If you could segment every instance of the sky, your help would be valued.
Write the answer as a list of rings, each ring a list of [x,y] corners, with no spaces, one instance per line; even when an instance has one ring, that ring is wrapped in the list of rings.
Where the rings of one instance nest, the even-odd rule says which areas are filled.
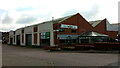
[[[106,18],[108,19],[108,20],[111,24],[116,23],[118,23],[118,3],[120,0],[0,0],[0,31],[6,31],[15,30],[22,27],[28,26],[34,24],[40,23],[45,21],[52,20],[52,16],[53,17],[56,19],[61,17],[68,16],[73,14],[80,13],[87,21],[102,20]]]

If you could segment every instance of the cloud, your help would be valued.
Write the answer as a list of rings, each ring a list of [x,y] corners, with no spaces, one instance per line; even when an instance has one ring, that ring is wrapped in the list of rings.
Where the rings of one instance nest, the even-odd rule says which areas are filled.
[[[8,13],[7,13],[2,21],[2,24],[12,24],[13,20],[9,15]]]
[[[23,15],[15,22],[18,24],[29,24],[34,22],[37,21],[38,18],[36,16],[26,15],[27,14]]]
[[[90,10],[86,11],[80,12],[83,16],[84,17],[88,20],[95,19],[95,18],[99,12],[100,11],[99,8],[100,8],[99,5],[94,4],[92,8]]]
[[[85,0],[84,1],[78,0],[77,1],[73,0],[69,1],[69,4],[67,0],[61,0],[63,1],[59,0],[61,1],[54,0],[52,1],[44,0],[40,2],[38,1],[40,0],[2,0],[0,3],[0,22],[4,22],[5,27],[1,26],[0,27],[7,28],[9,24],[9,26],[15,25],[15,29],[20,27],[21,24],[21,27],[25,25],[25,24],[27,25],[31,25],[36,23],[40,23],[44,21],[47,21],[52,19],[53,16],[55,19],[58,18],[74,14],[78,13],[78,12],[89,21],[90,20],[94,20],[107,18],[110,22],[116,22],[118,21],[117,14],[118,16],[117,8],[118,10],[117,3],[118,5],[118,0],[113,1],[111,0],[112,1],[107,0],[103,1],[99,0],[89,0],[91,1]]]
[[[91,9],[83,11],[82,9],[82,11],[80,10],[72,9],[68,11],[67,11],[62,15],[65,16],[66,16],[74,14],[79,13],[88,20],[95,19],[95,18],[99,12],[99,7],[100,9],[99,5],[94,4],[91,8]]]
[[[3,24],[5,25],[0,25],[0,31],[6,31],[15,30],[16,27],[15,26],[11,24],[12,25],[7,25]],[[1,28],[1,26],[2,26],[2,27]]]
[[[35,11],[32,11],[27,13],[22,13],[21,16],[16,20],[16,22],[15,22],[16,24],[34,24],[34,23],[39,23],[44,21],[50,20],[50,18],[52,18],[52,13],[51,12],[49,12],[45,14],[38,13],[38,11],[36,10]],[[32,13],[34,13],[32,14]],[[37,11],[37,12],[36,11]],[[36,12],[36,13],[35,12]]]
[[[0,15],[6,12],[8,10],[0,9]]]
[[[20,12],[26,11],[30,11],[36,9],[34,8],[33,8],[29,6],[30,7],[28,7],[16,8],[15,10],[19,12],[22,11]]]
[[[65,12],[62,16],[66,16],[78,13],[79,12],[75,9],[71,9],[71,10]]]

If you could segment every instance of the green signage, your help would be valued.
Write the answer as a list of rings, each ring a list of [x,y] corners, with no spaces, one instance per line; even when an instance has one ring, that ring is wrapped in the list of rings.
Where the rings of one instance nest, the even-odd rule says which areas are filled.
[[[45,38],[49,39],[50,37],[50,32],[45,32]]]

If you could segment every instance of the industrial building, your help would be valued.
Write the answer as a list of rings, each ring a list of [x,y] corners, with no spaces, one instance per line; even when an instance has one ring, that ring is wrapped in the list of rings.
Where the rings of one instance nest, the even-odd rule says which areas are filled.
[[[46,46],[55,46],[70,45],[74,45],[78,43],[88,43],[101,42],[105,42],[109,40],[110,39],[115,39],[117,37],[118,31],[117,29],[113,28],[113,27],[108,21],[106,18],[102,20],[91,21],[89,22],[82,16],[78,13],[73,15],[72,15],[56,19],[51,19],[53,20],[43,22],[38,24],[33,25],[21,28],[18,29],[14,31],[10,31],[9,34],[9,40],[8,44],[18,45],[25,46],[41,46],[39,47]]]

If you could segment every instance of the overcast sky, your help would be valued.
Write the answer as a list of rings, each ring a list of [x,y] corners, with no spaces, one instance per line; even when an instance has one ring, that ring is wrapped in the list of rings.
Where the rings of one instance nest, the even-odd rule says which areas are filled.
[[[55,19],[58,18],[74,14],[79,13],[88,21],[99,20],[106,18],[107,18],[110,23],[118,23],[118,3],[120,0],[0,0],[0,31],[5,31],[16,30],[18,28],[26,26],[24,25],[28,26],[33,24],[40,23],[44,21],[47,21],[52,19],[53,16]]]

